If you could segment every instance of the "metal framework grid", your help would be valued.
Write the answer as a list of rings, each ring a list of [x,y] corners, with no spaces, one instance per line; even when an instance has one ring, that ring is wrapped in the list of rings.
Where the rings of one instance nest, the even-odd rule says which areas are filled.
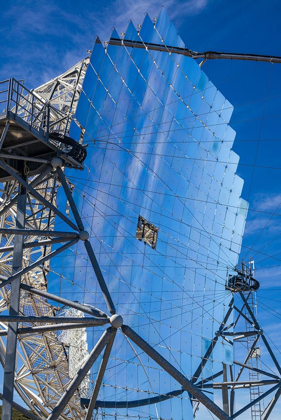
[[[28,92],[21,84],[13,80],[2,83],[1,95],[8,93],[4,112],[1,116],[2,131],[0,143],[0,165],[4,186],[1,199],[1,282],[0,286],[2,295],[0,320],[2,328],[0,335],[6,339],[1,338],[0,360],[4,368],[3,419],[11,419],[12,405],[33,419],[83,418],[90,419],[95,408],[110,406],[138,406],[160,402],[187,391],[193,398],[195,415],[197,403],[201,403],[220,419],[234,419],[270,394],[275,393],[263,414],[263,420],[267,420],[281,393],[280,380],[281,368],[253,312],[251,301],[254,291],[237,291],[242,301],[242,307],[235,306],[233,298],[222,324],[190,381],[127,325],[123,325],[122,317],[117,314],[113,303],[70,190],[63,168],[82,169],[82,164],[71,157],[57,139],[52,139],[52,131],[68,134],[69,121],[75,110],[87,64],[87,58],[65,74],[32,92]],[[173,391],[166,395],[135,401],[114,402],[97,400],[99,391],[115,336],[119,328],[135,344],[181,385],[181,389]],[[50,259],[78,242],[83,242],[108,308],[108,313],[47,293],[46,288]],[[100,338],[74,378],[69,378],[65,347],[58,338],[56,331],[99,326],[111,324]],[[241,368],[235,379],[230,366],[228,382],[226,365],[215,375],[200,382],[200,376],[219,338],[229,341],[238,341],[247,337],[255,337],[243,362],[233,362]],[[93,364],[104,351],[92,398],[80,405],[79,387]],[[263,340],[279,375],[262,370],[249,363],[259,339]],[[237,389],[245,387],[256,387],[273,385],[270,389],[255,398],[246,406],[234,413],[234,396]],[[74,223],[56,207],[56,193],[60,185],[63,189],[76,223]],[[84,318],[58,316],[58,307],[49,301],[74,309],[91,316]],[[222,389],[223,410],[205,395],[203,391],[209,388]],[[241,374],[246,369],[271,379],[240,381]],[[12,401],[14,388],[32,410],[32,414]],[[8,137],[17,133],[25,140],[14,146],[5,147]],[[25,148],[39,142],[44,144],[45,149],[36,151],[36,156],[25,153]],[[55,217],[68,225],[68,231],[55,231],[54,226]],[[246,331],[233,331],[241,317],[247,322]],[[19,369],[15,368],[17,339],[21,349],[17,354],[23,362]],[[238,313],[236,320],[228,325],[228,320],[233,309]],[[222,375],[222,382],[213,382]],[[227,396],[230,389],[230,402]]]

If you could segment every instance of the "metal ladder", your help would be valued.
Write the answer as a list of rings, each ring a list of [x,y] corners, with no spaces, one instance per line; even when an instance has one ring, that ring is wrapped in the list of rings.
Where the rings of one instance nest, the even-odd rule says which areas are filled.
[[[259,340],[258,340],[252,352],[248,361],[248,365],[251,367],[261,369],[261,357],[259,344]],[[259,401],[251,407],[251,420],[261,420],[262,416],[263,409],[261,401]],[[262,386],[250,386],[250,401],[253,401],[260,396],[263,392]],[[248,301],[249,305],[256,317],[257,315],[257,307],[256,292],[251,291]],[[251,382],[258,381],[262,381],[262,375],[254,370],[249,370],[249,379]],[[249,353],[251,349],[255,340],[255,336],[246,336],[246,342],[247,350]],[[252,331],[252,326],[246,321],[246,331]],[[245,314],[248,318],[249,316],[247,309],[245,309]]]

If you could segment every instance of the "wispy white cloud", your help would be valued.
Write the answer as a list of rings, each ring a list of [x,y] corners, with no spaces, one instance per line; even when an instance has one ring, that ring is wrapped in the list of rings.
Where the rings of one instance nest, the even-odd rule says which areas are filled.
[[[52,0],[46,3],[35,3],[28,0],[24,2],[17,2],[6,11],[2,13],[2,20],[4,24],[0,29],[0,34],[3,40],[2,61],[3,65],[0,71],[0,77],[7,77],[26,78],[30,87],[34,87],[63,72],[87,55],[86,50],[92,48],[96,35],[103,41],[108,40],[114,26],[120,34],[125,31],[130,18],[135,25],[141,24],[146,12],[153,18],[157,17],[163,5],[178,29],[186,16],[200,13],[207,7],[210,0],[186,0],[182,2],[176,0],[152,1],[118,0],[107,3],[102,7],[94,7],[86,12],[85,8],[74,8],[69,5],[65,7],[59,6],[59,2]]]
[[[91,18],[95,24],[95,27],[98,31],[98,36],[104,41],[108,39],[110,35],[110,30],[105,26],[115,27],[119,33],[125,31],[130,19],[135,25],[141,24],[144,18],[146,13],[148,13],[152,19],[158,16],[162,6],[164,6],[171,20],[172,20],[179,26],[187,16],[198,14],[204,10],[208,5],[209,0],[188,0],[181,2],[177,0],[168,0],[160,1],[150,0],[145,0],[138,2],[134,0],[117,0],[113,5],[111,4],[100,12],[91,15]],[[103,24],[106,20],[107,25]]]
[[[256,269],[255,273],[256,279],[257,277],[260,281],[262,288],[279,287],[281,286],[281,266],[279,267],[271,267]]]
[[[269,221],[269,217],[259,216],[258,216],[250,220],[247,220],[245,228],[245,236],[249,236],[258,234],[263,231],[263,238],[264,238],[266,234],[270,233],[271,234],[275,234],[281,233],[281,225],[276,223],[276,221],[272,219],[270,220]]]
[[[281,233],[281,228],[280,223],[276,223],[276,216],[281,215],[281,194],[270,194],[260,193],[256,194],[253,202],[252,208],[258,211],[257,213],[250,213],[252,217],[247,220],[245,230],[245,236],[249,236],[258,234],[263,231],[263,239],[268,234],[277,234]]]
[[[281,194],[256,194],[254,202],[254,206],[257,210],[266,211],[271,211],[276,212],[280,209],[279,213],[281,214]]]

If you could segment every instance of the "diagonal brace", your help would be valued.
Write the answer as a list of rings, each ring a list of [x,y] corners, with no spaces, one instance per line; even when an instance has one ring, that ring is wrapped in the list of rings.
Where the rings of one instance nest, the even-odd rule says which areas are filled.
[[[112,336],[114,332],[114,328],[110,327],[104,333],[92,351],[87,359],[79,370],[76,375],[68,386],[65,392],[52,412],[48,418],[48,420],[57,420],[72,397],[78,388],[91,367],[97,359],[100,354],[109,341]]]
[[[86,317],[82,319],[75,317],[55,317],[41,316],[43,317],[37,316],[30,316],[8,315],[0,315],[0,322],[6,322],[29,323],[63,323],[61,322],[68,323],[76,323],[80,324],[82,322],[85,324],[100,326],[104,325],[110,321],[106,318],[102,318]]]
[[[19,335],[28,334],[35,334],[39,333],[40,334],[45,332],[56,331],[71,329],[78,329],[85,328],[89,327],[102,326],[109,322],[110,321],[100,319],[95,321],[95,323],[85,323],[82,321],[79,323],[67,323],[63,323],[56,325],[50,325],[42,326],[30,327],[18,328],[17,334]],[[0,336],[3,336],[7,335],[7,330],[0,330]]]
[[[224,328],[227,321],[233,309],[232,304],[233,306],[234,299],[232,298],[229,304],[229,308],[219,328],[218,333],[213,339],[202,360],[194,374],[192,378],[191,382],[194,383],[197,381],[205,366],[208,361],[211,354],[217,342],[219,337],[219,333],[221,333]]]
[[[99,284],[101,289],[108,308],[111,314],[115,314],[116,310],[110,294],[105,281],[102,273],[95,255],[91,244],[88,240],[85,240],[84,242],[86,250],[96,275]]]
[[[103,317],[107,318],[107,314],[102,311],[96,308],[83,304],[76,302],[71,301],[67,299],[50,293],[44,290],[41,290],[28,285],[22,283],[21,285],[21,289],[34,294],[59,303],[72,308],[77,309],[82,312],[98,317]]]
[[[183,386],[185,390],[193,396],[221,420],[230,420],[230,417],[225,413],[212,401],[190,381],[180,372],[163,357],[144,340],[135,332],[128,326],[124,325],[120,328],[122,328],[123,333],[127,336],[139,347],[150,357],[168,373],[177,381]]]
[[[4,162],[0,160],[0,167],[1,167],[6,171],[14,178],[24,187],[25,187],[28,192],[42,204],[49,208],[68,225],[74,230],[78,230],[77,226],[72,222],[51,203],[47,200],[41,195],[29,184],[19,175],[5,163]]]
[[[91,399],[89,405],[87,413],[86,418],[85,420],[90,420],[92,419],[92,415],[94,408],[95,408],[98,395],[102,382],[107,365],[112,347],[117,330],[115,330],[106,346],[101,364],[99,370],[95,385]]]
[[[85,247],[92,265],[94,269],[97,279],[103,294],[108,308],[111,314],[115,314],[116,312],[112,299],[101,271],[93,250],[91,243],[87,240],[85,240]],[[84,231],[84,225],[81,218],[72,195],[66,181],[65,175],[60,167],[58,167],[57,172],[65,193],[73,214],[78,227],[80,231]]]
[[[61,247],[45,256],[29,266],[19,271],[10,277],[0,283],[0,289],[32,270],[60,253],[77,243],[79,239],[75,239],[65,244]]]

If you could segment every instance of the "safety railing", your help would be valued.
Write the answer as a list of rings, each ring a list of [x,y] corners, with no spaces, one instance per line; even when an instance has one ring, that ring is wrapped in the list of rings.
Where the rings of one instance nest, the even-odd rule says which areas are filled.
[[[64,113],[43,100],[34,92],[29,90],[20,82],[14,79],[10,79],[0,82],[0,117],[8,114],[9,112],[16,116],[29,125],[30,128],[47,133],[53,132],[65,134],[69,124],[69,115]]]

